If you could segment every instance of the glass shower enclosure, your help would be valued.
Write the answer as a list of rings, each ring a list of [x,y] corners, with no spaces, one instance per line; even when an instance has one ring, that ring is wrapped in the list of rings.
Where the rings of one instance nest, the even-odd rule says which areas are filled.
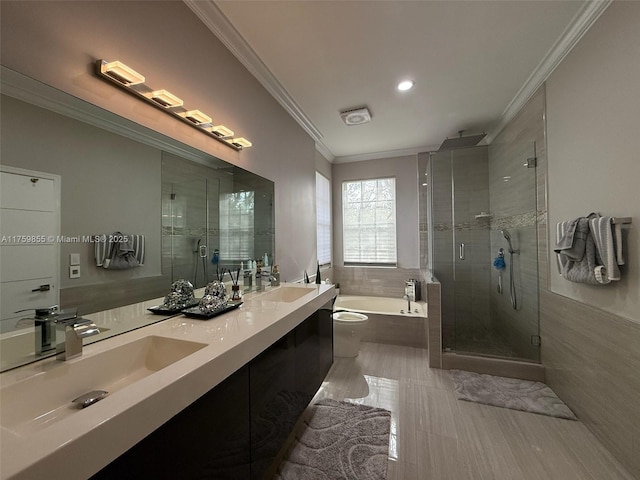
[[[426,178],[422,188],[427,188],[428,214],[429,266],[442,287],[442,342],[444,351],[470,355],[477,355],[539,362],[538,268],[535,145],[531,143],[474,147],[423,154]]]

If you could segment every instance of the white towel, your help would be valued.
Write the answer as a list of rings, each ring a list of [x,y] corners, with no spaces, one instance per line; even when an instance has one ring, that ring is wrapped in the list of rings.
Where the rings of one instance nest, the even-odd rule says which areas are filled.
[[[624,265],[625,263],[623,254],[622,243],[622,223],[615,223],[615,231],[614,235],[615,239],[616,249],[617,265]]]
[[[616,251],[616,244],[614,241],[611,225],[612,225],[612,217],[598,217],[590,219],[589,224],[591,233],[593,237],[601,261],[606,271],[606,279],[602,278],[601,283],[607,283],[610,281],[616,281],[620,280],[620,272],[618,265]]]
[[[566,230],[571,222],[569,221],[565,221],[561,222],[558,222],[556,228],[556,243],[560,242],[561,239],[565,237]],[[567,257],[557,252],[556,255],[558,273],[562,274],[563,267],[568,261]]]

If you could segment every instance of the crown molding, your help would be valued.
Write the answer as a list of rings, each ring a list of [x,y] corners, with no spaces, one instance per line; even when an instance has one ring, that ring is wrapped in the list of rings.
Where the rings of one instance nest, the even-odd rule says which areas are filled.
[[[322,141],[323,135],[297,104],[282,85],[223,13],[213,0],[182,0],[198,17],[207,27],[264,87],[311,137],[316,142],[316,147],[329,161],[333,160],[334,156]]]
[[[503,112],[497,126],[486,136],[486,141],[489,145],[493,140],[518,113],[530,98],[549,77],[555,69],[612,2],[614,0],[587,0],[584,5],[567,27],[561,36],[538,65]]]
[[[335,158],[336,158],[330,150],[322,143],[316,142],[315,145],[316,150],[330,163],[334,163]]]
[[[420,153],[428,152],[437,150],[439,146],[423,146],[421,147],[417,147],[385,151],[345,156],[341,156],[335,157],[332,163],[337,164],[349,163],[363,161],[392,158],[406,156],[416,155]]]

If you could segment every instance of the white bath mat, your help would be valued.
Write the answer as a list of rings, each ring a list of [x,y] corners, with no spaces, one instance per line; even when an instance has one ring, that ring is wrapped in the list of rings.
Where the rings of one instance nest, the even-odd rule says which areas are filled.
[[[458,399],[468,401],[540,414],[564,419],[577,420],[576,416],[548,386],[543,383],[511,378],[495,376],[459,370],[450,370],[456,392],[458,395]]]

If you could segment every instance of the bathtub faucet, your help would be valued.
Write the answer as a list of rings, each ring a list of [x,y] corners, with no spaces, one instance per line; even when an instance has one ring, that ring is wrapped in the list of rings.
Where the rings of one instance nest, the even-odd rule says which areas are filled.
[[[411,295],[407,294],[402,298],[406,298],[408,303],[407,312],[410,313],[411,313]]]
[[[410,279],[405,282],[405,294],[403,298],[407,298],[408,304],[407,313],[411,313],[411,301],[416,301],[419,296],[419,282],[414,279]]]

